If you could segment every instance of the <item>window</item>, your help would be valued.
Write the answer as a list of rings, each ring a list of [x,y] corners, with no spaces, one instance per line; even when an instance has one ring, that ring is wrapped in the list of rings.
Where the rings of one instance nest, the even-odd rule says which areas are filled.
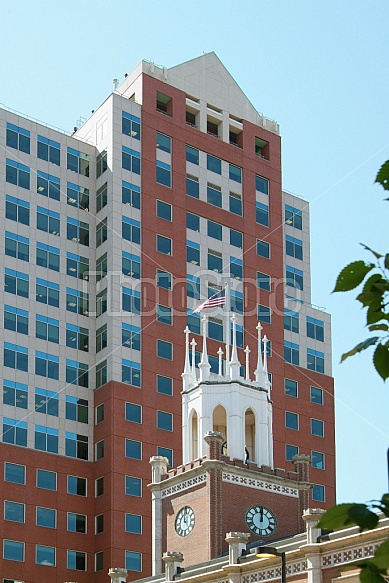
[[[186,212],[186,225],[187,229],[192,230],[198,232],[200,232],[200,218],[199,216],[189,212]]]
[[[172,378],[160,375],[157,375],[157,392],[163,394],[170,396],[173,394],[173,382]]]
[[[80,350],[88,352],[89,348],[89,333],[88,329],[78,326],[71,324],[66,324],[66,346]]]
[[[158,217],[164,219],[168,221],[172,221],[172,205],[169,204],[160,200],[156,200],[156,213]]]
[[[258,309],[257,316],[259,321],[269,324],[271,323],[271,313],[270,308],[261,304],[258,305]]]
[[[96,178],[98,178],[106,171],[108,167],[107,162],[107,151],[106,149],[104,150],[98,154],[96,161]]]
[[[187,274],[187,296],[196,299],[200,299],[200,278],[189,274]]]
[[[38,170],[37,173],[37,193],[47,197],[51,199],[59,201],[60,199],[60,179],[56,177],[43,172]]]
[[[172,449],[158,446],[157,449],[157,455],[160,456],[166,457],[168,460],[168,466],[173,467],[173,451]]]
[[[266,291],[270,291],[270,276],[261,272],[257,272],[257,284],[258,288]]]
[[[23,237],[19,235],[14,234],[10,232],[6,231],[5,234],[5,255],[7,255],[25,261],[29,262],[29,242],[28,238]]]
[[[67,252],[67,275],[69,275],[80,279],[89,280],[89,259],[72,253]],[[97,265],[96,268],[97,271]]]
[[[35,425],[35,444],[34,446],[36,450],[45,451],[51,453],[58,453],[58,430],[39,425]]]
[[[140,187],[128,182],[122,181],[122,203],[134,208],[139,209],[141,204],[140,197]]]
[[[285,308],[284,311],[284,329],[287,330],[297,333],[299,333],[299,314],[296,312],[289,310]]]
[[[75,172],[87,177],[89,177],[89,155],[86,154],[74,149],[67,147],[67,169]]]
[[[55,343],[59,343],[59,321],[48,317],[37,314],[36,317],[36,337],[51,342]]]
[[[170,413],[165,412],[161,411],[157,411],[157,428],[169,431],[173,431],[173,415]]]
[[[6,159],[6,181],[13,184],[25,189],[30,190],[30,168],[22,164],[9,159]]]
[[[132,172],[136,174],[140,175],[141,171],[140,164],[140,153],[132,149],[122,146],[122,168]]]
[[[37,150],[37,157],[44,160],[59,166],[60,164],[60,144],[54,141],[38,135]]]
[[[125,476],[125,494],[133,496],[140,497],[142,496],[142,481],[140,478],[129,476]]]
[[[310,398],[311,402],[321,405],[323,405],[323,390],[319,388],[312,386],[310,388]]]
[[[66,382],[88,388],[88,365],[83,363],[67,359],[66,360]]]
[[[222,206],[222,195],[221,188],[216,185],[211,184],[207,182],[207,201],[208,203],[221,208]]]
[[[285,411],[285,427],[290,429],[297,430],[299,429],[299,418],[298,414],[287,411]]]
[[[158,91],[156,93],[156,110],[167,115],[172,116],[172,98]]]
[[[210,317],[208,323],[208,337],[221,342],[223,341],[223,325],[222,321],[216,318],[214,318]]]
[[[96,414],[96,425],[104,421],[104,403],[99,404],[101,405],[96,406],[95,410]]]
[[[124,359],[122,359],[122,382],[125,383],[130,384],[137,387],[141,387],[141,376],[140,363]]]
[[[192,264],[195,265],[200,265],[200,244],[187,240],[186,245],[186,250],[187,262]]]
[[[29,276],[21,272],[15,271],[6,267],[4,273],[5,288],[5,292],[11,293],[18,296],[28,298],[29,296]]]
[[[27,445],[27,423],[25,422],[15,420],[10,418],[4,417],[3,420],[3,442],[26,447]]]
[[[89,246],[89,225],[86,223],[73,218],[67,217],[67,239],[76,243],[79,243],[86,246]]]
[[[141,330],[139,327],[122,323],[122,344],[128,348],[140,351],[141,349]]]
[[[222,241],[222,225],[218,223],[208,220],[207,223],[207,234],[208,236],[216,239]]]
[[[9,123],[6,123],[6,145],[10,147],[14,148],[27,154],[30,154],[30,133],[29,131]]]
[[[156,273],[156,279],[157,287],[159,287],[170,290],[172,289],[172,274],[158,269]]]
[[[198,199],[199,197],[199,181],[197,177],[189,174],[187,174],[186,179],[186,193],[187,195]]]
[[[303,260],[303,247],[302,240],[286,235],[285,244],[285,246],[286,254],[297,259]]]
[[[39,278],[36,278],[36,301],[45,304],[50,305],[55,307],[59,307],[59,285]]]
[[[158,132],[156,134],[156,146],[157,150],[160,150],[169,153],[171,153],[171,137],[167,136]]]
[[[17,198],[7,195],[6,196],[6,218],[26,225],[30,225],[30,207],[29,203]]]
[[[324,486],[315,484],[312,489],[312,500],[314,501],[325,502],[325,488]]]
[[[36,507],[36,525],[42,527],[56,529],[56,510],[43,507]]]
[[[186,145],[186,161],[192,163],[196,165],[199,165],[199,150],[188,145]]]
[[[156,318],[157,321],[165,324],[172,325],[172,309],[169,307],[158,304],[157,303]]]
[[[104,218],[102,221],[97,224],[96,229],[96,247],[100,246],[103,243],[107,240],[108,236],[107,222],[107,218]]]
[[[229,179],[237,182],[240,183],[242,182],[242,169],[239,167],[232,164],[229,164]]]
[[[125,457],[133,459],[140,460],[142,459],[142,446],[141,442],[129,439],[125,439]]]
[[[122,304],[123,310],[137,314],[140,314],[140,304],[141,300],[140,296],[140,292],[128,288],[122,287]]]
[[[285,205],[285,221],[286,225],[289,225],[300,230],[302,230],[302,211],[291,206],[287,205]]]
[[[95,459],[98,460],[104,458],[104,440],[101,440],[97,442],[95,447],[96,449],[96,454]]]
[[[102,350],[107,347],[108,341],[107,328],[107,324],[104,324],[104,325],[97,329],[96,332],[96,353],[101,351]]]
[[[297,381],[296,381],[289,379],[285,379],[284,384],[284,391],[286,395],[298,398],[298,386]]]
[[[141,534],[142,532],[142,516],[133,514],[127,513],[125,515],[125,532],[136,534]]]
[[[190,313],[193,311],[189,309],[187,309],[187,325],[192,333],[199,334],[200,334],[200,314],[198,313]]]
[[[3,558],[6,560],[10,560],[15,561],[24,562],[24,555],[25,543],[21,542],[4,539],[3,542]]]
[[[233,229],[230,229],[230,244],[238,248],[243,249],[243,234],[240,232]]]
[[[311,419],[311,434],[320,437],[324,437],[324,422],[320,420],[315,419]]]
[[[24,334],[28,334],[28,312],[12,306],[4,305],[4,329],[12,330]]]
[[[66,395],[66,419],[72,420],[83,423],[88,423],[88,401],[74,396]]]
[[[25,522],[25,505],[21,503],[12,502],[8,501],[4,501],[4,520],[9,521],[23,523]]]
[[[122,252],[122,273],[131,277],[138,279],[140,279],[140,273],[141,275],[140,266],[140,257],[126,252]]]
[[[107,183],[105,183],[97,190],[96,197],[96,212],[98,212],[107,205]]]
[[[299,364],[299,345],[288,341],[284,341],[284,361],[298,366]]]
[[[311,453],[311,459],[312,467],[318,469],[325,469],[324,456],[324,454],[319,452],[313,451]]]
[[[259,202],[256,202],[256,221],[257,223],[267,227],[269,226],[269,209],[268,205],[263,204]]]
[[[69,457],[81,459],[86,460],[88,459],[88,438],[87,436],[66,432],[65,435],[65,455]]]
[[[286,265],[286,285],[298,289],[303,290],[303,271],[300,270],[296,268]]]
[[[161,235],[157,235],[157,251],[167,255],[172,255],[172,239],[169,238]]]
[[[243,263],[242,259],[237,258],[230,256],[230,273],[231,277],[240,280],[243,278]]]
[[[294,456],[299,454],[299,449],[297,446],[286,444],[285,449],[285,459],[288,461],[292,461],[292,460]]]
[[[104,494],[104,477],[101,477],[95,480],[95,496],[98,497]]]
[[[96,264],[96,282],[100,281],[100,280],[106,276],[108,272],[107,253],[105,253],[98,258],[97,257]]]
[[[324,322],[320,320],[309,317],[307,317],[306,322],[307,336],[316,340],[324,342]]]
[[[85,497],[87,494],[87,482],[86,478],[68,475],[67,482],[67,493],[69,494],[81,496]]]
[[[57,356],[42,352],[36,351],[35,354],[35,374],[49,378],[59,380],[59,357]]]
[[[86,564],[86,553],[84,552],[72,550],[67,550],[67,568],[74,570],[87,571]]]
[[[243,293],[234,291],[235,290],[231,290],[231,294],[230,298],[231,304],[231,310],[236,313],[243,314]],[[268,345],[269,347],[269,342]]]
[[[125,408],[125,420],[137,423],[142,423],[142,407],[139,405],[127,402],[126,401]]]
[[[220,175],[221,175],[221,160],[209,154],[207,154],[207,169]]]
[[[139,572],[142,571],[142,557],[141,553],[132,551],[125,551],[125,567],[127,570]]]
[[[222,254],[216,251],[210,250],[208,250],[208,269],[215,272],[222,273],[223,269]]]
[[[50,547],[41,545],[36,545],[36,564],[39,565],[50,566],[54,567],[56,564],[56,550],[54,547]]]
[[[4,342],[4,366],[12,368],[26,372],[28,372],[28,349],[24,347]]]
[[[315,371],[324,374],[324,353],[308,348],[307,349],[307,369]]]
[[[173,358],[173,345],[169,342],[163,340],[157,339],[157,356],[168,360],[172,360]]]
[[[60,270],[60,251],[58,248],[54,247],[38,242],[36,244],[36,261],[37,265],[59,272]]]
[[[4,481],[17,484],[25,485],[26,481],[26,467],[23,465],[16,464],[9,462],[4,462]]]
[[[231,192],[229,194],[229,211],[237,215],[242,216],[242,199],[241,195]]]
[[[269,180],[261,176],[257,175],[256,178],[256,191],[260,192],[267,195],[269,194]]]
[[[140,140],[140,118],[138,117],[123,111],[122,114],[122,133],[131,137],[135,139]]]
[[[104,531],[104,514],[101,514],[95,517],[95,534],[98,534]]]
[[[58,417],[59,413],[59,394],[46,389],[42,389],[35,387],[35,411],[42,413],[46,415],[50,415]]]
[[[98,388],[103,385],[107,383],[107,361],[105,360],[96,365],[96,388]]]
[[[100,552],[95,553],[95,571],[97,572],[103,569],[104,567],[104,555],[103,551],[98,551]]]
[[[8,405],[15,406],[19,408],[28,409],[28,386],[19,382],[11,381],[4,379],[3,384],[3,403]]]
[[[40,488],[55,491],[57,490],[57,476],[56,472],[49,471],[41,469],[37,469],[37,473],[36,475],[37,479],[36,484],[37,488]]]
[[[243,348],[244,348],[244,335],[243,326],[239,325],[236,325],[236,343],[238,347]],[[233,343],[233,326],[231,321],[230,328],[230,345],[234,344]],[[218,364],[215,371],[216,373],[218,370]]]
[[[257,240],[256,245],[256,249],[257,255],[268,259],[270,258],[270,244],[262,240]]]
[[[67,184],[67,204],[75,207],[81,209],[88,211],[89,209],[89,189],[80,186],[69,182]]]
[[[168,187],[171,187],[171,165],[158,160],[156,162],[156,182],[160,184],[164,185]]]
[[[66,307],[67,311],[73,312],[82,315],[89,316],[89,294],[70,288],[66,288]]]
[[[122,237],[125,239],[134,243],[140,244],[140,222],[130,218],[123,216],[122,219]]]

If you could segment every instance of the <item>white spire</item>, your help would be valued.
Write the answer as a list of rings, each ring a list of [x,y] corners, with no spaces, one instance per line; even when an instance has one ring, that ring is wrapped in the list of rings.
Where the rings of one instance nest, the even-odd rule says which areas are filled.
[[[257,365],[255,372],[255,382],[265,385],[266,377],[263,365],[262,356],[262,345],[261,332],[263,328],[259,321],[256,327],[258,333],[258,337],[257,348],[258,350]]]
[[[245,380],[249,380],[249,355],[251,351],[250,350],[247,344],[246,347],[244,350],[245,354],[246,354],[245,369]]]
[[[195,339],[193,337],[191,343],[192,355],[191,371],[193,382],[196,382],[195,360],[195,349],[197,344]]]
[[[207,325],[207,317],[205,314],[202,319],[203,328],[202,331],[203,341],[203,345],[201,361],[199,364],[200,374],[200,381],[205,381],[209,380],[210,374],[210,365],[208,359],[206,339]]]
[[[267,360],[267,348],[268,340],[266,334],[263,339],[264,351],[264,361],[263,359],[264,364],[263,369],[264,367],[264,372],[266,376],[266,381],[265,381],[266,383],[268,379]]]
[[[181,376],[182,376],[183,380],[184,390],[188,388],[189,387],[189,383],[191,379],[191,374],[189,354],[189,338],[190,330],[188,326],[187,325],[184,331],[185,337],[185,363],[184,370]]]
[[[218,375],[221,376],[222,376],[222,359],[223,351],[221,347],[219,347],[218,352]]]
[[[233,339],[230,366],[230,376],[232,380],[240,378],[240,363],[238,359],[237,349],[236,342],[236,316],[234,313],[231,318],[233,325]]]

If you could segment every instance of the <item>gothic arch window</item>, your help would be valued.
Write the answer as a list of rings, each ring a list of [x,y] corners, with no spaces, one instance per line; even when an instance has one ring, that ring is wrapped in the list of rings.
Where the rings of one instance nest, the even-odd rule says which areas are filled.
[[[198,430],[199,432],[198,423],[198,417],[197,412],[193,409],[190,419],[190,439],[191,449],[190,456],[192,460],[198,459],[200,456],[199,451],[199,447]]]
[[[244,420],[245,424],[245,460],[256,461],[255,441],[256,437],[255,416],[252,409],[248,408],[245,412],[245,416]]]
[[[223,434],[226,443],[228,439],[227,430],[227,417],[225,408],[221,405],[217,405],[213,412],[213,431],[217,431]],[[227,456],[227,448],[225,445],[223,449],[223,454]]]

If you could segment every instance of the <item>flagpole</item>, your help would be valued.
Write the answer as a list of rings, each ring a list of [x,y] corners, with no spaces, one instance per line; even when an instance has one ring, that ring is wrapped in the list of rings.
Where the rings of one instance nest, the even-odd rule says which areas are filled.
[[[230,370],[229,366],[230,360],[230,313],[231,309],[230,296],[230,288],[228,282],[225,287],[225,297],[226,315],[225,313],[226,319],[226,343],[225,341],[226,349],[225,375],[228,376],[230,375]]]

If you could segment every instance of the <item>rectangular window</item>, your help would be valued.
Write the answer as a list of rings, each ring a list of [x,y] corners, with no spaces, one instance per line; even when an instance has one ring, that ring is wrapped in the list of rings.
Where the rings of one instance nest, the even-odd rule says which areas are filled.
[[[256,202],[256,222],[261,225],[268,227],[269,225],[269,206],[261,203],[260,202]]]
[[[60,166],[60,143],[57,142],[38,135],[37,150],[37,157],[44,160],[54,164]]]
[[[191,197],[199,199],[199,181],[197,177],[190,174],[187,174],[186,179],[186,194]]]
[[[97,461],[103,458],[104,458],[104,440],[101,440],[97,442],[95,446],[95,458]]]
[[[157,339],[157,356],[168,360],[172,360],[173,358],[173,347],[172,343],[163,340]]]
[[[303,245],[302,240],[286,235],[285,240],[285,246],[286,254],[297,259],[303,260]]]
[[[27,423],[9,418],[3,416],[3,442],[5,443],[17,445],[27,447]]]
[[[159,375],[158,374],[156,378],[157,380],[157,392],[165,395],[172,396],[173,392],[173,379],[165,376]]]
[[[12,306],[4,305],[4,329],[12,330],[20,333],[28,335],[28,312]]]
[[[60,270],[60,249],[38,242],[36,244],[36,261],[37,265],[59,272]]]
[[[173,467],[173,450],[169,448],[158,446],[157,449],[157,455],[160,456],[166,457],[168,460],[168,465],[169,467]]]
[[[242,182],[242,169],[239,167],[232,164],[229,164],[229,179],[237,182],[240,183]]]
[[[199,150],[188,145],[186,145],[186,161],[192,163],[196,165],[199,165]]]
[[[140,460],[142,459],[142,444],[141,442],[129,439],[125,439],[125,457],[133,459]]]
[[[28,349],[24,347],[10,343],[4,342],[4,358],[3,362],[5,367],[9,367],[26,372],[28,372]]]
[[[221,175],[221,160],[209,154],[207,154],[207,169],[211,171],[220,175]]]
[[[60,179],[56,177],[43,172],[38,170],[37,173],[37,193],[52,199],[59,201],[60,199]]]
[[[207,257],[208,257],[208,268],[210,271],[214,271],[222,274],[223,268],[222,254],[217,251],[214,251],[209,249]]]
[[[83,363],[67,359],[66,360],[66,382],[69,383],[87,388],[88,386],[88,365]]]
[[[200,334],[201,330],[200,329],[200,314],[198,313],[190,313],[193,311],[189,309],[187,309],[187,325],[192,333],[199,334]]]
[[[270,291],[270,276],[261,272],[257,272],[257,284],[258,288],[266,291]]]
[[[208,323],[208,337],[221,342],[223,341],[223,325],[222,321],[216,318],[210,317]]]
[[[126,402],[125,407],[125,419],[128,421],[141,424],[142,422],[142,409],[141,405],[135,404],[134,403]]]
[[[270,258],[270,244],[262,240],[257,240],[256,245],[256,249],[257,255],[268,259]]]
[[[103,551],[98,551],[100,552],[95,553],[95,572],[97,572],[103,570],[104,566],[104,555]]]
[[[76,243],[83,244],[81,245],[89,246],[89,225],[86,223],[73,218],[67,217],[67,239]]]
[[[230,229],[230,244],[238,248],[243,249],[243,234],[239,231],[233,230],[235,229]]]
[[[192,230],[196,232],[200,232],[200,218],[198,215],[188,212],[186,212],[186,225],[187,229]]]
[[[28,409],[28,385],[17,382],[4,379],[3,382],[3,404],[14,406],[19,408]]]
[[[105,218],[97,224],[96,229],[96,247],[98,247],[106,241],[108,237],[107,218]]]
[[[157,287],[159,287],[170,290],[172,289],[172,274],[168,272],[161,270],[158,269],[156,272],[156,281]]]
[[[313,451],[311,453],[311,463],[313,468],[324,470],[325,469],[324,454],[319,452]]]
[[[141,260],[139,256],[122,251],[122,274],[138,279],[140,279],[141,275],[141,266],[140,262]]]
[[[23,237],[7,231],[5,231],[5,255],[7,255],[25,261],[29,262],[29,242],[28,238]]]
[[[38,506],[36,509],[36,525],[42,527],[56,529],[56,510]]]
[[[231,277],[239,280],[243,279],[243,263],[242,259],[237,258],[230,256],[230,273]]]
[[[9,521],[23,523],[25,522],[25,504],[8,501],[4,501],[4,520]]]
[[[284,341],[284,361],[298,366],[299,364],[299,345],[288,341]]]
[[[243,293],[232,290],[231,291],[231,298],[230,296],[231,304],[231,310],[236,313],[243,314]],[[209,294],[210,292],[212,290],[209,290]],[[268,347],[270,343],[269,341],[268,345]]]
[[[68,204],[77,208],[88,211],[89,209],[89,189],[80,186],[70,182],[67,182],[67,204]]]
[[[168,255],[172,256],[172,249],[173,243],[172,239],[169,238],[162,235],[157,234],[156,239],[156,247],[158,252]]]
[[[241,195],[231,192],[229,194],[229,211],[234,214],[241,216],[242,216],[242,199]]]
[[[220,241],[222,241],[222,225],[213,221],[209,220],[207,222],[207,235]]]
[[[58,393],[45,389],[35,388],[35,411],[42,413],[46,415],[50,415],[58,417],[59,413],[59,397]]]
[[[39,425],[35,425],[35,444],[34,446],[36,450],[45,451],[51,453],[58,453],[58,430]]]
[[[67,252],[67,275],[77,278],[85,280],[89,280],[89,259],[72,253]]]
[[[141,171],[140,158],[140,153],[124,146],[122,146],[122,168],[132,172],[136,174],[140,175]]]
[[[324,342],[324,322],[320,320],[312,318],[307,316],[306,321],[307,336],[316,340]]]
[[[101,152],[98,155],[96,159],[96,178],[98,178],[106,171],[108,167],[107,160],[107,151],[106,149]]]
[[[158,160],[156,162],[156,182],[160,184],[164,185],[168,187],[171,187],[171,165]]]
[[[314,501],[325,502],[325,488],[324,486],[315,484],[312,489],[312,500]]]
[[[285,221],[286,225],[290,225],[292,227],[302,230],[302,211],[291,206],[287,205],[285,205]]]
[[[135,139],[140,140],[140,118],[129,113],[122,111],[122,133],[131,137]]]
[[[59,343],[59,321],[48,317],[37,314],[36,317],[36,337],[47,341],[55,343]]]
[[[298,398],[298,385],[297,381],[292,380],[286,378],[284,384],[284,391],[286,395]]]
[[[55,491],[57,490],[57,476],[56,472],[49,471],[41,469],[37,469],[36,478],[36,484],[37,488],[40,488]]]
[[[142,532],[142,519],[141,515],[138,515],[127,513],[125,515],[125,532],[126,532],[134,534],[141,534]]]
[[[96,212],[98,212],[107,205],[107,183],[105,183],[97,190],[96,197]]]
[[[133,496],[140,497],[142,496],[142,481],[140,478],[129,476],[125,476],[125,494]]]
[[[200,265],[200,246],[198,243],[187,240],[186,245],[186,252],[187,262],[192,264],[195,265]]]
[[[299,333],[299,314],[296,312],[289,310],[285,308],[284,311],[284,329],[287,330],[297,333]]]
[[[89,333],[88,329],[78,326],[71,324],[66,324],[66,346],[83,351],[88,352],[89,350]]]
[[[122,219],[122,237],[126,240],[130,241],[137,244],[140,244],[141,235],[140,226],[140,222],[130,218],[123,216]]]
[[[87,436],[66,432],[65,435],[65,456],[69,457],[86,460],[88,459],[88,438]]]
[[[158,304],[157,303],[156,316],[156,320],[161,323],[167,324],[168,325],[172,325],[172,308]]]
[[[56,307],[59,307],[59,285],[47,281],[42,279],[36,278],[36,301],[38,302]]]
[[[172,220],[172,205],[160,200],[156,200],[156,213],[157,217],[158,217],[171,222]]]
[[[140,209],[141,203],[141,194],[140,187],[128,182],[122,181],[122,203],[128,206],[133,208]]]
[[[307,349],[307,369],[315,371],[324,374],[324,353],[308,348]]]
[[[108,272],[107,253],[105,253],[98,258],[97,257],[96,264],[96,282],[100,281],[102,279],[106,276]]]
[[[299,418],[298,414],[287,411],[285,411],[285,427],[290,429],[297,430],[299,429]]]
[[[140,363],[124,359],[122,359],[122,382],[137,387],[141,387],[141,376]]]
[[[17,484],[25,485],[26,481],[26,467],[23,465],[16,464],[9,462],[4,462],[4,481]]]
[[[171,153],[171,137],[167,136],[158,132],[156,134],[156,146],[157,150],[160,150],[169,153]]]
[[[57,356],[42,352],[36,351],[35,354],[35,374],[49,378],[59,380],[59,357]]]
[[[258,309],[257,316],[259,321],[269,324],[271,323],[271,313],[270,308],[261,304],[258,305]]]
[[[30,203],[26,202],[21,199],[6,195],[6,218],[26,225],[30,225]]]
[[[84,552],[72,550],[67,550],[67,568],[73,570],[87,571],[86,557],[86,553]]]
[[[320,388],[316,388],[318,387],[311,386],[310,389],[310,398],[311,402],[321,405],[323,405],[323,390]]]
[[[11,293],[18,296],[28,298],[29,296],[29,276],[21,272],[15,271],[9,268],[5,268],[4,273],[5,288],[5,292]]]
[[[173,431],[173,414],[162,411],[157,411],[157,427],[158,429],[162,429],[168,431]]]
[[[285,449],[285,459],[288,461],[292,461],[292,460],[294,456],[299,454],[299,449],[297,446],[286,444]]]
[[[96,365],[96,388],[98,388],[103,385],[107,383],[107,361],[105,360]]]
[[[27,154],[30,154],[30,133],[29,131],[9,123],[6,123],[6,145],[10,147],[14,148]]]
[[[141,350],[141,330],[139,327],[123,323],[122,324],[122,342],[123,346],[139,351]]]
[[[86,478],[68,475],[67,480],[67,493],[72,495],[76,495],[85,497],[87,494],[87,482]]]
[[[301,290],[303,290],[303,271],[293,267],[286,265],[286,285]]]
[[[25,547],[25,543],[23,542],[16,541],[4,539],[3,542],[3,560],[9,560],[21,562],[24,562]]]
[[[142,554],[138,552],[130,551],[125,551],[125,568],[130,571],[142,572]]]
[[[256,178],[256,191],[260,192],[266,195],[270,194],[269,193],[269,180],[261,176],[257,175]]]
[[[36,559],[35,561],[37,565],[41,565],[55,567],[56,563],[56,550],[54,547],[50,547],[41,545],[36,545]]]
[[[97,329],[96,332],[96,353],[100,352],[102,350],[107,347],[108,343],[107,324],[104,324],[104,325]]]
[[[140,313],[141,301],[141,297],[140,292],[128,288],[122,287],[122,306],[123,310],[129,312],[134,313],[139,315]]]
[[[201,278],[187,274],[187,297],[191,297],[195,299],[200,299],[200,279]]]
[[[222,195],[221,188],[216,185],[211,184],[207,182],[207,202],[212,205],[221,208],[222,206]]]
[[[89,177],[89,163],[90,157],[86,154],[72,148],[68,147],[67,150],[67,169],[75,172],[87,177]]]
[[[320,437],[324,437],[324,422],[320,420],[314,419],[312,417],[311,422],[311,434]]]
[[[95,534],[98,534],[104,531],[104,514],[100,514],[95,517]]]
[[[70,288],[66,288],[66,310],[72,312],[77,313],[81,315],[88,316],[89,314],[89,294]]]
[[[7,182],[28,190],[30,189],[30,168],[27,166],[9,159],[6,159],[6,180]]]
[[[104,403],[100,403],[102,404],[96,406],[95,411],[95,421],[96,425],[103,422],[104,421],[105,413],[104,415],[105,408]]]

